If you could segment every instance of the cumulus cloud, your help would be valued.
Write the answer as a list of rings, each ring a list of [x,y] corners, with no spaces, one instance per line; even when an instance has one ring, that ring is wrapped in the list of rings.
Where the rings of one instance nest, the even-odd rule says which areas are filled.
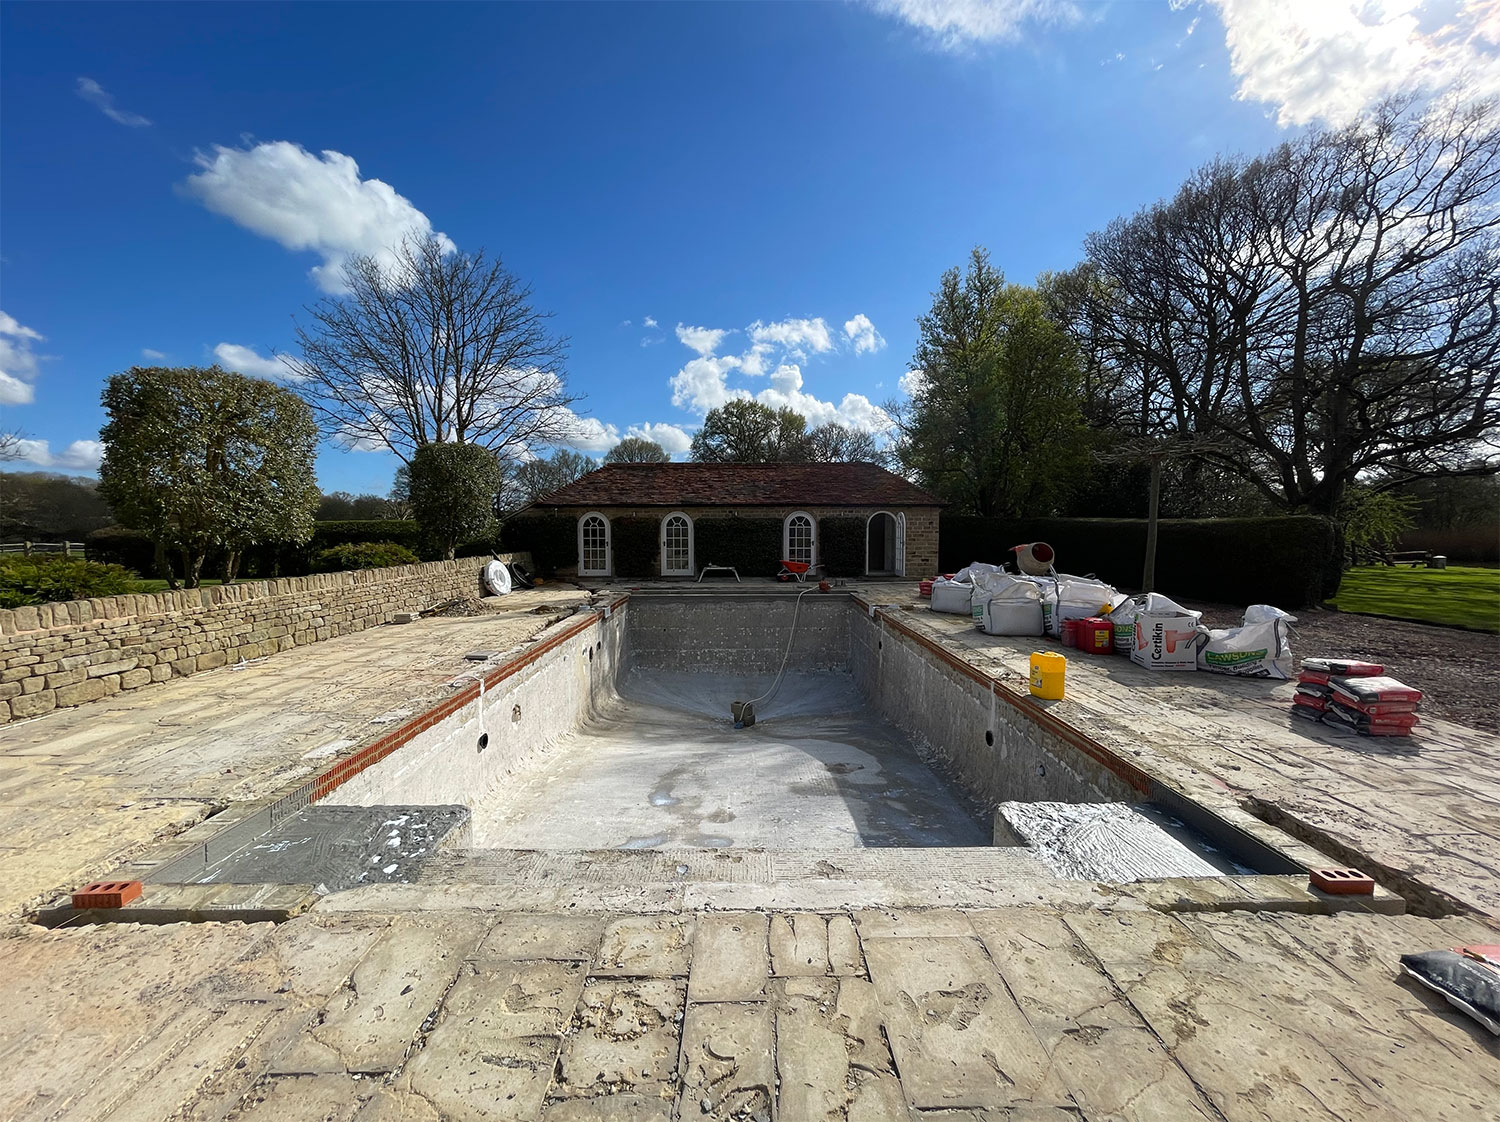
[[[1220,13],[1240,98],[1264,102],[1275,108],[1278,122],[1286,128],[1320,119],[1334,123],[1347,121],[1384,96],[1404,88],[1436,96],[1461,91],[1464,96],[1487,97],[1500,94],[1500,16],[1493,3],[1475,0],[1454,4],[1415,0],[1323,0],[1289,5],[1282,0],[1206,0]]]
[[[914,398],[920,396],[925,390],[927,383],[925,372],[918,370],[909,370],[899,378],[898,383],[899,391],[906,396]]]
[[[38,358],[31,345],[44,339],[40,333],[19,323],[15,318],[0,310],[0,405],[30,404],[34,399],[34,388],[32,384],[38,370]]]
[[[730,389],[727,384],[728,373],[742,366],[740,359],[734,356],[717,357],[706,355],[688,361],[671,380],[673,405],[702,414],[721,406],[731,400],[749,398],[751,394],[742,389]]]
[[[642,325],[646,328],[656,328],[659,326],[658,321],[649,315],[643,318]]]
[[[324,261],[309,272],[317,285],[328,293],[344,292],[342,269],[351,256],[366,255],[391,264],[394,250],[404,240],[434,236],[447,248],[456,248],[445,234],[435,232],[430,219],[383,180],[362,178],[354,158],[328,149],[318,156],[291,142],[275,140],[244,149],[215,146],[212,152],[197,154],[196,162],[201,170],[187,179],[182,188],[208,209],[292,251],[313,251]]]
[[[1077,22],[1080,15],[1078,6],[1070,0],[866,0],[877,12],[901,21],[923,33],[931,41],[947,50],[958,50],[980,43],[1012,42],[1018,39],[1029,25],[1044,26]]]
[[[815,353],[824,353],[833,349],[833,339],[826,323],[821,317],[809,319],[789,319],[768,323],[757,321],[750,326],[748,332],[753,344],[776,345],[792,351],[803,352],[808,349]]]
[[[141,352],[142,357],[148,360],[161,360],[167,357],[165,353],[152,348],[143,348]]]
[[[14,448],[15,458],[20,461],[44,468],[91,472],[97,471],[104,449],[103,443],[96,440],[74,440],[60,453],[52,453],[47,440],[21,439]]]
[[[253,377],[274,381],[300,381],[305,380],[292,372],[279,358],[262,356],[252,348],[232,343],[220,343],[212,349],[216,359],[224,368]]]
[[[757,401],[772,408],[788,407],[805,417],[812,426],[833,422],[866,432],[881,433],[888,431],[892,423],[890,416],[862,394],[847,393],[838,404],[821,400],[803,390],[803,377],[799,366],[793,362],[780,365],[771,375],[769,387],[754,396]]]
[[[570,430],[566,436],[556,442],[581,452],[594,453],[603,453],[618,444],[621,438],[617,426],[605,424],[594,418],[580,417],[568,410],[563,411],[570,414]]]
[[[846,337],[853,345],[855,353],[873,353],[883,348],[886,344],[885,340],[875,328],[871,320],[864,313],[860,313],[844,323],[844,332]]]
[[[95,79],[79,76],[74,90],[79,97],[92,104],[112,120],[128,127],[142,127],[151,125],[151,121],[142,115],[121,109],[116,106],[112,95],[101,87]]]
[[[688,452],[691,447],[691,435],[681,427],[667,423],[644,423],[639,425],[630,426],[624,436],[653,441],[669,454],[676,455]]]
[[[704,356],[712,355],[718,348],[723,339],[729,333],[725,330],[685,325],[678,322],[675,331],[678,339],[686,346]]]

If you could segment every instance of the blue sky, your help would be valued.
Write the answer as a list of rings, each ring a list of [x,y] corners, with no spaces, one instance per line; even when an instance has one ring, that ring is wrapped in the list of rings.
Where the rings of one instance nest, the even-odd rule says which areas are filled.
[[[1076,263],[1086,233],[1167,193],[1215,152],[1258,151],[1316,118],[1356,111],[1399,78],[1422,72],[1436,85],[1459,62],[1493,77],[1498,17],[1452,3],[1348,5],[1331,0],[1314,20],[1249,0],[1078,4],[1055,0],[877,0],[872,3],[466,5],[4,4],[0,19],[0,428],[24,432],[26,460],[8,466],[86,472],[97,462],[102,380],[134,363],[226,364],[256,375],[276,372],[267,356],[294,346],[293,321],[333,285],[341,259],[424,228],[502,256],[571,339],[568,385],[581,395],[578,446],[596,455],[625,433],[645,431],[679,450],[707,407],[739,393],[877,430],[914,352],[916,324],[942,271],[982,244],[1013,281]],[[324,490],[387,491],[395,457],[326,446],[318,463]],[[1472,24],[1461,44],[1450,31],[1456,12]]]

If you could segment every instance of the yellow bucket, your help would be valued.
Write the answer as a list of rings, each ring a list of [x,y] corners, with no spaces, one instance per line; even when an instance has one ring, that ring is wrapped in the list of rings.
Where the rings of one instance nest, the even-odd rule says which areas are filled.
[[[1039,698],[1049,700],[1058,700],[1064,698],[1064,682],[1066,663],[1066,657],[1052,652],[1033,652],[1030,658],[1030,693]]]

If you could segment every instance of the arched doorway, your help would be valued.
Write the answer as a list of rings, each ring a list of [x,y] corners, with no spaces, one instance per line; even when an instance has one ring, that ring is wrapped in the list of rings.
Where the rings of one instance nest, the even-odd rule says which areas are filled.
[[[660,538],[661,572],[663,576],[692,576],[694,569],[693,528],[691,519],[682,512],[674,512],[663,519]]]
[[[905,560],[905,515],[881,511],[873,514],[867,519],[866,536],[866,576],[904,576]]]

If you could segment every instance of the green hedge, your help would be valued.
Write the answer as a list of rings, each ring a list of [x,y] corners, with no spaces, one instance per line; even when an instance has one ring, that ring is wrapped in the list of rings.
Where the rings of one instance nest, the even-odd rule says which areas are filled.
[[[773,576],[779,571],[783,544],[782,520],[772,517],[737,517],[705,516],[697,519],[694,526],[696,563],[701,567],[708,564],[731,566],[737,569],[741,578]]]
[[[22,606],[126,594],[134,591],[138,575],[118,565],[100,563],[75,557],[38,555],[9,554],[0,556],[0,608],[10,609]]]
[[[1175,598],[1236,604],[1269,603],[1288,610],[1322,602],[1337,591],[1341,565],[1333,522],[1313,515],[1256,518],[1187,520],[1164,519],[1159,522],[1155,589]],[[1046,541],[1057,550],[1059,571],[1078,574],[1093,573],[1124,590],[1138,589],[1142,583],[1147,522],[1142,519],[998,519],[944,515],[940,520],[940,569],[948,573],[976,560],[997,563],[1011,560],[1010,546],[1033,541]]]
[[[614,575],[628,579],[649,579],[659,575],[659,544],[660,520],[646,517],[626,516],[611,519],[611,541]]]
[[[549,575],[561,569],[576,567],[578,560],[578,530],[577,519],[569,515],[530,513],[508,519],[501,528],[500,543],[504,552],[529,552],[538,571]]]
[[[859,578],[865,574],[866,550],[866,519],[857,516],[838,515],[821,518],[818,523],[818,551],[826,576]]]
[[[356,542],[331,547],[317,552],[312,559],[312,570],[317,573],[336,572],[416,564],[421,559],[407,547],[391,542]]]

